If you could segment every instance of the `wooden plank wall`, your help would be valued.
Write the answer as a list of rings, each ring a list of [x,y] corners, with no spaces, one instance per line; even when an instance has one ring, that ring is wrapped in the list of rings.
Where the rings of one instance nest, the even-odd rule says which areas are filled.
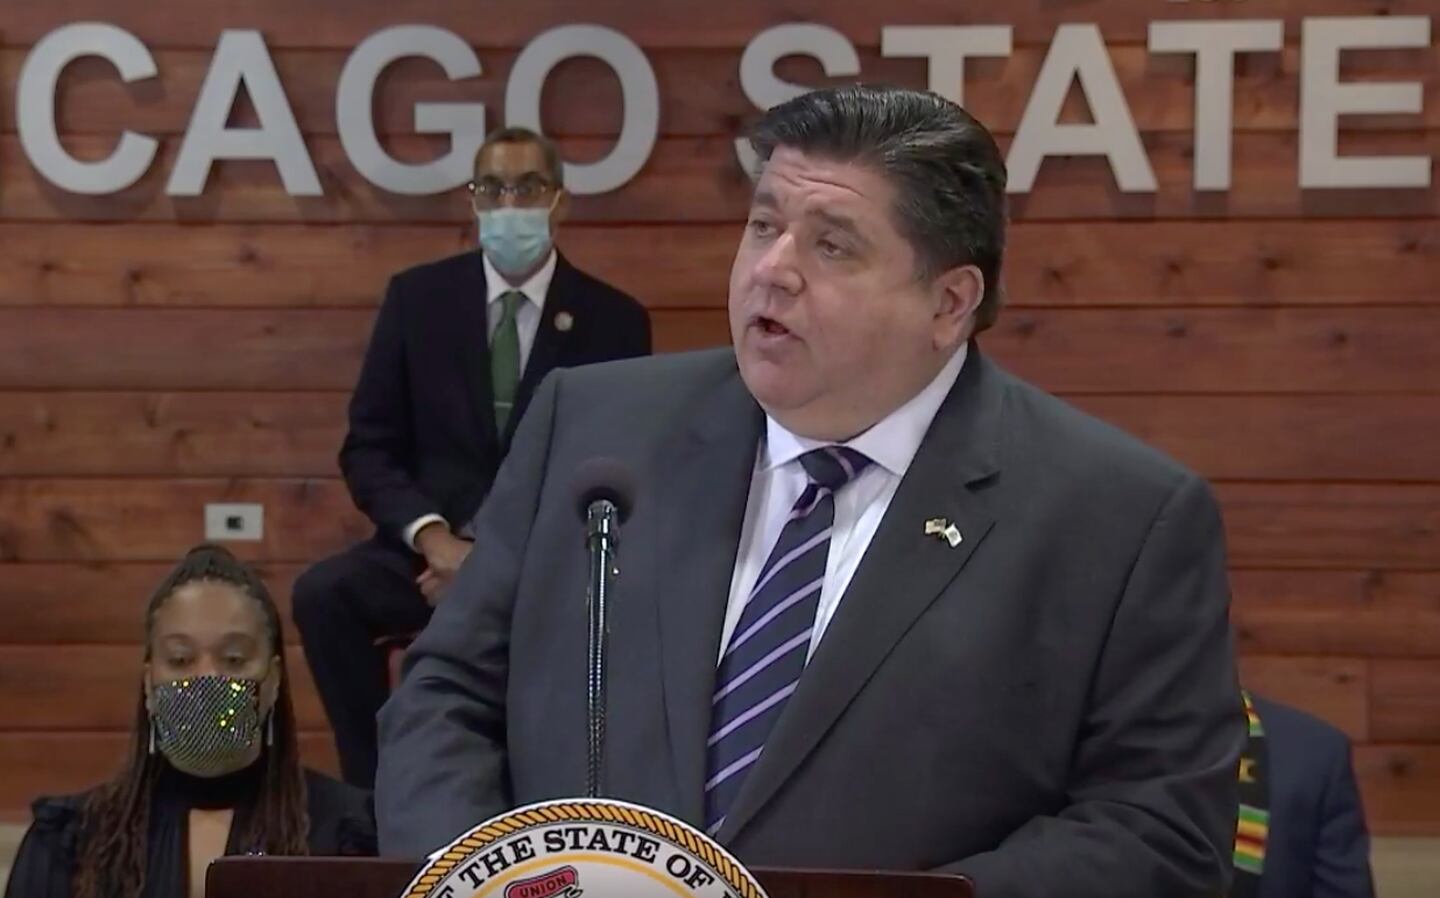
[[[351,47],[395,18],[389,2],[70,1],[8,5],[0,19],[0,97],[10,97],[29,46],[63,22],[101,20],[129,28],[157,55],[159,81],[126,89],[95,59],[76,64],[63,83],[60,125],[75,152],[104,155],[124,127],[159,136],[162,158],[135,187],[107,199],[66,195],[44,183],[20,154],[12,106],[0,103],[0,685],[0,813],[20,814],[29,795],[91,783],[115,762],[137,671],[138,610],[169,562],[202,536],[201,504],[221,499],[265,503],[265,541],[238,548],[263,567],[283,600],[301,566],[366,532],[335,475],[344,406],[385,279],[393,270],[472,245],[461,197],[393,198],[368,187],[347,164],[335,135],[334,84]],[[1016,211],[1007,281],[1012,304],[984,347],[1020,373],[1159,445],[1214,479],[1224,507],[1234,565],[1235,621],[1250,685],[1327,717],[1354,737],[1367,807],[1378,833],[1440,834],[1440,351],[1440,190],[1300,192],[1296,167],[1300,16],[1434,13],[1434,0],[1281,0],[1260,4],[1014,1],[1002,8],[1017,43],[1010,59],[973,62],[966,92],[974,110],[1008,141],[1055,27],[1067,18],[1099,23],[1161,185],[1155,196],[1121,195],[1097,160],[1052,160]],[[536,0],[523,4],[408,2],[403,18],[450,28],[481,50],[485,77],[449,85],[433,66],[407,61],[384,79],[376,119],[397,153],[436,153],[440,143],[406,134],[416,99],[483,99],[498,124],[505,80],[519,47],[550,24],[589,20],[618,28],[643,46],[661,82],[663,137],[642,175],[618,192],[581,200],[562,244],[578,263],[633,292],[652,308],[661,350],[724,343],[725,278],[748,196],[729,139],[751,111],[738,85],[738,60],[747,41],[769,24],[810,19],[841,28],[861,50],[864,78],[924,86],[924,63],[878,57],[882,24],[954,24],[1002,14],[940,0],[887,3],[733,0],[708,7],[703,27],[688,2]],[[327,191],[322,198],[290,198],[267,163],[223,164],[200,199],[168,199],[162,188],[221,27],[258,27],[265,35]],[[1149,55],[1143,41],[1152,18],[1284,17],[1286,51],[1242,60],[1236,84],[1233,190],[1200,197],[1190,190],[1194,71],[1182,58]],[[1425,82],[1424,114],[1346,120],[1344,151],[1434,155],[1440,144],[1439,53],[1431,49],[1355,54],[1345,77]],[[545,91],[544,122],[576,159],[603,153],[618,125],[619,87],[599,64],[577,59],[559,68]],[[320,709],[300,662],[294,668],[307,751],[317,764],[333,765]],[[822,83],[814,61],[785,60],[781,75]]]

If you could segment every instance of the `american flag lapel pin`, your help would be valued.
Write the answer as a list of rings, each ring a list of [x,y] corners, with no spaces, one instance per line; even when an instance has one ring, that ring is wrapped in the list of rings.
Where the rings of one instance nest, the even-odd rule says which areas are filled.
[[[932,535],[947,542],[953,548],[959,545],[963,540],[963,536],[955,525],[943,517],[927,519],[924,524],[924,534]]]

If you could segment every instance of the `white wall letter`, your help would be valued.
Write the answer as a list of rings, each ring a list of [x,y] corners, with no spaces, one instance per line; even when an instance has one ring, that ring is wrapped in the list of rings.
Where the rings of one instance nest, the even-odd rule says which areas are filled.
[[[826,75],[831,77],[854,76],[860,74],[860,64],[856,48],[842,33],[831,27],[817,24],[789,24],[770,27],[754,37],[744,51],[740,65],[741,86],[748,100],[758,108],[767,110],[808,92],[812,88],[783,81],[774,75],[773,66],[782,58],[792,55],[809,55],[819,60]],[[740,137],[735,144],[738,158],[744,170],[752,175],[756,172],[758,160],[748,142]]]
[[[79,57],[94,55],[108,59],[127,83],[156,76],[157,68],[148,48],[129,32],[109,24],[81,23],[61,27],[42,38],[28,55],[18,77],[17,124],[22,149],[40,174],[61,189],[80,194],[107,194],[125,189],[142,177],[152,163],[159,143],[154,139],[128,130],[122,133],[115,151],[105,160],[90,162],[77,160],[66,151],[59,140],[55,118],[56,91],[61,73],[67,65]]]
[[[1301,108],[1299,172],[1301,188],[1428,188],[1431,166],[1428,157],[1338,157],[1338,119],[1341,114],[1370,113],[1420,113],[1423,104],[1422,87],[1419,83],[1373,83],[1342,84],[1339,79],[1341,49],[1427,47],[1430,40],[1430,19],[1426,16],[1403,17],[1331,17],[1305,18],[1302,25]]]
[[[1012,53],[1012,30],[1010,26],[995,25],[991,26],[887,26],[882,29],[881,54],[886,57],[923,57],[928,59],[928,90],[962,106],[966,59],[973,56],[1004,57]]]
[[[638,45],[616,30],[596,25],[567,25],[548,30],[532,41],[518,56],[510,74],[506,92],[506,124],[541,131],[541,95],[545,80],[556,65],[570,57],[589,56],[605,62],[619,78],[623,102],[623,120],[619,138],[608,156],[598,162],[586,164],[564,163],[564,177],[567,189],[575,195],[599,194],[623,186],[639,172],[648,160],[659,133],[659,90],[653,70]]]
[[[1151,22],[1149,30],[1149,49],[1157,53],[1193,53],[1196,57],[1194,187],[1198,190],[1227,190],[1231,185],[1231,141],[1233,122],[1234,59],[1237,53],[1278,50],[1283,47],[1283,22],[1279,20],[1239,21]]]
[[[224,30],[194,108],[183,143],[166,190],[173,196],[196,196],[203,192],[213,162],[219,159],[269,159],[275,162],[286,190],[293,195],[311,196],[322,194],[321,186],[262,36],[255,30]],[[259,128],[228,128],[226,124],[241,85],[247,90],[259,120]]]
[[[467,182],[474,159],[484,139],[486,118],[484,103],[417,102],[414,110],[415,132],[446,134],[451,136],[451,151],[441,158],[420,165],[397,161],[384,150],[376,136],[373,114],[375,84],[385,68],[403,57],[423,57],[437,62],[452,81],[481,75],[481,63],[469,45],[450,31],[430,26],[394,26],[369,35],[352,53],[340,75],[337,93],[337,121],[340,140],[346,154],[359,173],[377,187],[397,194],[422,195],[446,191]]]
[[[1126,192],[1154,192],[1157,188],[1156,180],[1097,27],[1091,24],[1069,24],[1058,27],[1016,134],[1008,157],[1008,193],[1027,193],[1032,187],[1042,160],[1049,155],[1107,155],[1119,187]],[[1058,124],[1058,118],[1072,81],[1077,78],[1093,116],[1092,124]]]

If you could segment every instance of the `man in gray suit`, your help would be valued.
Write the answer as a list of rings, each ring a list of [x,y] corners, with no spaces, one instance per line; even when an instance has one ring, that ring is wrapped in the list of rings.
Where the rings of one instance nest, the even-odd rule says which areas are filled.
[[[1207,485],[1177,464],[1006,373],[982,354],[974,336],[997,318],[1005,220],[1004,163],[990,134],[957,106],[927,93],[855,86],[812,92],[768,112],[751,137],[764,166],[732,271],[729,304],[734,348],[557,371],[539,392],[476,524],[476,548],[407,660],[405,680],[384,710],[377,800],[382,852],[412,856],[433,850],[482,819],[520,804],[585,792],[586,552],[570,476],[589,457],[610,456],[632,469],[639,484],[620,538],[618,588],[612,593],[606,794],[663,810],[709,830],[748,865],[950,870],[971,876],[982,898],[1198,898],[1226,892],[1234,837],[1237,765],[1245,728],[1228,624],[1222,523]]]

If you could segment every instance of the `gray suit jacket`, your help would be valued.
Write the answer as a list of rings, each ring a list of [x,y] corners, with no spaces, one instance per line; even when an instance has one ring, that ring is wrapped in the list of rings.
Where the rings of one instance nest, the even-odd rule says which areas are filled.
[[[927,435],[797,689],[728,814],[719,838],[748,865],[947,870],[969,874],[984,898],[1184,898],[1224,894],[1230,875],[1244,719],[1233,659],[1223,539],[1217,506],[1203,481],[1134,440],[1005,373],[975,348]],[[763,415],[739,378],[733,352],[722,350],[599,365],[552,374],[537,396],[476,524],[476,548],[407,658],[403,683],[382,711],[377,807],[383,853],[412,856],[433,850],[482,819],[523,803],[585,793],[585,552],[582,526],[570,492],[570,472],[593,455],[615,456],[634,468],[641,486],[620,537],[618,586],[612,600],[606,793],[700,823],[707,733],[719,640]],[[957,548],[922,531],[933,517],[948,517],[964,535]]]

